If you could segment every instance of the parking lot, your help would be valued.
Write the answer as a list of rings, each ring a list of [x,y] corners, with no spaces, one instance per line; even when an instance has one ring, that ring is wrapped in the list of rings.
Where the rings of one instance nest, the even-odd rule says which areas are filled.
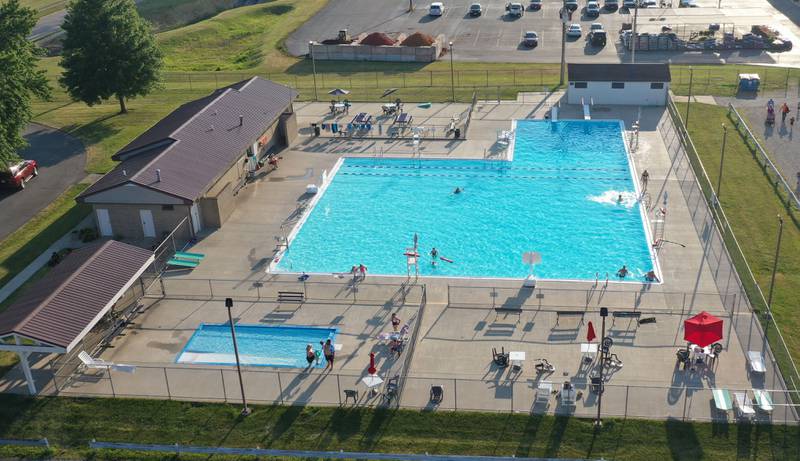
[[[467,11],[473,0],[445,0],[445,13],[440,17],[428,16],[428,2],[416,1],[414,11],[409,14],[407,1],[373,0],[339,0],[329,4],[289,37],[286,43],[289,52],[295,55],[307,54],[309,40],[319,41],[335,37],[339,29],[348,29],[351,36],[378,31],[396,36],[421,31],[434,36],[441,34],[454,43],[454,59],[461,61],[506,62],[559,62],[561,50],[559,10],[562,4],[559,0],[543,0],[543,6],[538,12],[527,8],[522,18],[510,18],[505,11],[506,0],[482,0],[483,14],[479,17],[471,17]],[[658,8],[640,9],[638,21],[640,32],[658,33],[665,24],[677,30],[685,28],[706,28],[709,23],[722,24],[740,34],[748,32],[752,24],[766,24],[775,27],[795,43],[800,43],[800,29],[766,0],[758,0],[733,6],[731,0],[722,0],[720,10],[718,0],[697,0],[698,8]],[[625,7],[613,12],[603,9],[598,19],[584,15],[585,0],[580,0],[580,8],[574,12],[572,22],[581,24],[583,31],[582,37],[567,40],[567,57],[570,62],[625,62],[631,55],[622,48],[618,36],[623,24],[633,22],[631,13]],[[638,52],[636,61],[706,63],[739,62],[790,65],[800,65],[800,50],[796,47],[791,52],[769,53],[753,50],[722,52]],[[608,44],[601,48],[588,45],[585,37],[592,22],[601,22],[608,32]],[[539,34],[539,46],[532,49],[522,45],[523,33],[531,29]]]

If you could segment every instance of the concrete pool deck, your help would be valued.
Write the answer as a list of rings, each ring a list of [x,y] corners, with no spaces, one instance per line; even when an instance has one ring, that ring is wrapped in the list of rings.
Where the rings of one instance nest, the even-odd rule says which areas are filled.
[[[438,408],[499,411],[545,411],[592,416],[597,397],[588,390],[588,364],[583,364],[579,345],[586,337],[586,322],[591,321],[600,336],[599,307],[626,311],[639,310],[643,317],[655,317],[656,323],[639,325],[634,320],[608,317],[606,326],[623,367],[610,373],[603,399],[604,414],[654,418],[678,417],[702,420],[723,417],[710,407],[711,387],[741,390],[760,388],[779,390],[784,387],[771,362],[765,377],[748,374],[745,352],[764,348],[759,326],[744,300],[731,295],[714,263],[723,257],[709,242],[713,229],[697,225],[702,197],[686,196],[686,183],[695,180],[687,163],[669,153],[663,124],[669,117],[664,108],[639,108],[614,106],[593,108],[593,118],[623,120],[627,129],[640,119],[639,145],[632,154],[637,176],[646,168],[650,174],[650,219],[668,196],[664,238],[676,244],[663,244],[658,254],[664,281],[659,284],[605,282],[603,273],[598,283],[539,280],[535,291],[522,289],[520,280],[423,278],[410,284],[425,287],[425,306],[421,312],[414,296],[399,305],[396,286],[410,282],[404,277],[368,277],[361,293],[348,292],[349,279],[336,276],[312,276],[307,287],[308,302],[296,310],[276,303],[266,291],[299,286],[293,275],[264,273],[280,242],[306,210],[305,185],[319,182],[323,170],[329,170],[342,155],[412,155],[413,147],[407,140],[317,138],[309,136],[309,125],[327,115],[328,103],[301,103],[296,105],[300,138],[283,153],[279,169],[261,176],[239,192],[237,207],[223,228],[206,233],[193,248],[207,257],[192,273],[172,273],[164,276],[166,299],[148,301],[147,309],[99,357],[113,362],[138,364],[136,374],[111,373],[114,385],[92,370],[71,382],[61,394],[128,395],[199,400],[235,400],[239,394],[234,368],[174,365],[175,357],[200,323],[222,323],[227,319],[221,298],[235,296],[235,321],[248,324],[339,325],[344,346],[333,374],[247,367],[245,381],[250,399],[263,402],[339,404],[343,389],[358,389],[361,403],[376,403],[359,383],[369,361],[369,351],[378,353],[379,367],[392,367],[398,360],[386,358],[386,345],[373,338],[386,329],[391,311],[406,320],[419,313],[416,342],[400,358],[410,361],[400,405],[411,408],[427,408],[430,384],[445,384],[445,399]],[[528,94],[519,102],[478,102],[465,140],[421,141],[421,157],[488,158],[503,156],[496,142],[498,129],[509,129],[513,118],[540,118],[561,96]],[[675,350],[685,345],[681,321],[705,309],[725,321],[724,351],[713,368],[699,367],[695,372],[676,369]],[[566,407],[553,395],[544,408],[533,408],[536,387],[541,379],[553,382],[555,389],[568,380],[582,393],[575,407]],[[491,348],[526,352],[526,360],[519,375],[493,367]],[[412,108],[416,120],[439,125],[467,106],[443,104],[427,109]],[[554,374],[537,379],[532,360],[544,356],[557,367]],[[582,119],[582,108],[563,104],[558,118]],[[773,413],[773,421],[794,420],[793,411],[784,405]],[[355,104],[351,112],[380,113],[379,104]],[[578,317],[558,318],[558,311],[584,311],[582,323]],[[2,389],[16,390],[13,371],[7,376]],[[772,395],[776,403],[787,401],[785,395]],[[511,312],[494,310],[502,306],[520,309]]]

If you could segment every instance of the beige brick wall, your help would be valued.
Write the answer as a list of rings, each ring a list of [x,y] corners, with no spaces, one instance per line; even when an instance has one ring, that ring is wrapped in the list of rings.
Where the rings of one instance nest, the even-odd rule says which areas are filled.
[[[156,234],[156,238],[160,238],[166,233],[170,232],[185,218],[189,216],[189,206],[183,205],[173,205],[173,210],[165,210],[159,205],[140,205],[126,204],[122,205],[108,204],[95,204],[93,210],[104,209],[108,210],[114,238],[119,237],[127,239],[143,239],[144,235],[139,210],[147,209],[152,212]],[[188,238],[190,233],[189,226],[183,226],[181,238]],[[96,211],[93,218],[97,220]]]

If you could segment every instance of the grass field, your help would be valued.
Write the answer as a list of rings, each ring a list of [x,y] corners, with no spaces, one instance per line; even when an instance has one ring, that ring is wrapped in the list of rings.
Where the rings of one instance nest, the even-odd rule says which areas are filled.
[[[37,16],[40,17],[50,14],[65,8],[68,0],[21,0],[21,5],[31,8],[37,11]]]
[[[596,431],[591,420],[563,417],[474,413],[373,410],[362,408],[332,408],[287,406],[255,407],[252,415],[242,420],[238,406],[167,401],[53,398],[33,399],[5,395],[0,397],[0,438],[46,438],[61,449],[78,450],[91,440],[161,444],[251,447],[337,451],[361,451],[530,457],[559,457],[645,461],[660,459],[700,461],[707,460],[796,460],[800,449],[797,426],[773,426],[645,421],[606,420],[602,430]]]
[[[137,3],[137,9],[141,15],[152,23],[158,32],[184,26],[209,18],[221,12],[235,7],[242,3],[241,0],[142,0]]]
[[[780,200],[769,178],[763,171],[743,137],[734,129],[729,129],[726,146],[725,160],[720,201],[738,241],[758,283],[766,296],[770,280],[777,240],[778,215],[784,216],[784,231],[775,282],[772,311],[795,361],[800,361],[800,336],[794,334],[800,327],[800,317],[797,313],[797,302],[800,291],[800,229],[797,215]],[[722,124],[733,127],[733,119],[728,116],[727,109],[723,107],[692,103],[689,130],[704,167],[715,187],[720,168],[720,151],[723,133]],[[683,114],[685,110],[685,103],[680,105]]]

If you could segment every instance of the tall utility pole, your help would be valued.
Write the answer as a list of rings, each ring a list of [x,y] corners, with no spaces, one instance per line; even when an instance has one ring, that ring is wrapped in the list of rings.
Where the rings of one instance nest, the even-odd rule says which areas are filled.
[[[318,102],[317,86],[315,60],[313,52],[313,41],[309,41],[309,52],[312,62],[312,68],[314,88],[314,100]]]
[[[778,262],[782,237],[783,223],[783,219],[780,215],[778,216],[779,222],[779,229],[777,242],[776,246],[774,262],[772,272],[768,295],[767,306],[768,312],[771,313],[771,308],[773,293],[774,284]]]
[[[597,412],[595,424],[596,427],[602,426],[601,414],[602,396],[604,392],[603,372],[606,356],[604,345],[605,341],[605,326],[606,318],[608,315],[608,307],[600,307],[600,313],[602,320],[602,325],[600,347],[599,378],[598,396],[597,407]]]
[[[690,73],[689,88],[687,100],[687,104],[685,120],[685,126],[687,130],[687,134],[688,132],[689,118],[689,111],[692,92],[693,74],[693,69],[691,66],[689,69]]]
[[[453,43],[451,40],[449,43],[450,60],[451,80],[451,84],[452,102],[455,102],[454,78],[454,73],[453,56],[454,52]]]
[[[568,20],[570,16],[568,11],[566,7],[566,0],[563,0],[562,4],[561,15],[561,37],[562,41],[561,54],[560,77],[560,81],[559,85],[562,86],[564,85],[565,76],[566,58],[565,54],[566,38],[566,25]]]
[[[721,192],[721,185],[723,173],[725,153],[727,134],[727,126],[724,124],[722,124],[723,131],[723,135],[721,151],[720,169],[718,179],[716,191],[717,201],[719,203]]]
[[[246,416],[252,413],[247,404],[241,371],[240,360],[235,332],[235,328],[232,319],[232,315],[231,311],[233,304],[232,298],[225,298],[225,305],[228,312],[229,322],[231,330],[231,335],[233,343],[240,388],[242,396],[243,408],[241,415]]]
[[[631,51],[631,63],[635,63],[635,55],[636,49],[638,45],[637,26],[638,14],[638,0],[637,0],[634,9],[634,15],[632,27],[631,44],[632,44]]]

